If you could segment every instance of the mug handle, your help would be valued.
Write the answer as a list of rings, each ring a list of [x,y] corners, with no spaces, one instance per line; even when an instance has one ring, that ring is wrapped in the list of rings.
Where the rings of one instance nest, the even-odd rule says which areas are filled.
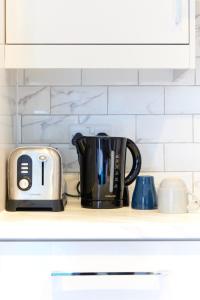
[[[125,179],[125,186],[130,185],[136,178],[140,171],[141,167],[142,160],[141,159],[141,155],[139,150],[135,143],[132,140],[128,139],[127,140],[127,147],[130,151],[133,159],[133,164],[130,172]]]

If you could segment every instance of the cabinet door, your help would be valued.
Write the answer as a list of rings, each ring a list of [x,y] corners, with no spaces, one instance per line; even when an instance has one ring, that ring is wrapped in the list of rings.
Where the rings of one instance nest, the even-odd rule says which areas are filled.
[[[0,0],[0,44],[4,44],[5,42],[4,38],[5,34],[5,13],[4,0]]]
[[[7,44],[108,44],[189,44],[189,0],[41,0],[6,0],[7,19],[6,36]]]

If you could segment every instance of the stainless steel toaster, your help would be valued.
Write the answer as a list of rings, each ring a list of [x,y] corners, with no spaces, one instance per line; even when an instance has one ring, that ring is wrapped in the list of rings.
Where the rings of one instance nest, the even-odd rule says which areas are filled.
[[[61,211],[64,209],[64,205],[62,197],[62,163],[60,154],[56,149],[49,147],[19,147],[12,152],[8,160],[8,199],[6,205],[7,210],[11,211],[22,210],[40,210]]]

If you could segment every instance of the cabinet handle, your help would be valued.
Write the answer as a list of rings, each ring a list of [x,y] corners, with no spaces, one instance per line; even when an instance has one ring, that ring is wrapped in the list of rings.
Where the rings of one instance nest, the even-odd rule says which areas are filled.
[[[182,0],[175,0],[176,2],[176,14],[175,21],[176,25],[179,25],[181,23],[182,19]]]

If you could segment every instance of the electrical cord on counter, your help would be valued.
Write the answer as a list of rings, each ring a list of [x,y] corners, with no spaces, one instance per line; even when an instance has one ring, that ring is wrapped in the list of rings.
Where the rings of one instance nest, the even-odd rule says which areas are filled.
[[[77,195],[71,194],[65,192],[64,194],[67,196],[77,198],[81,196],[80,187],[80,181],[79,181],[76,186],[76,190],[78,194]]]

